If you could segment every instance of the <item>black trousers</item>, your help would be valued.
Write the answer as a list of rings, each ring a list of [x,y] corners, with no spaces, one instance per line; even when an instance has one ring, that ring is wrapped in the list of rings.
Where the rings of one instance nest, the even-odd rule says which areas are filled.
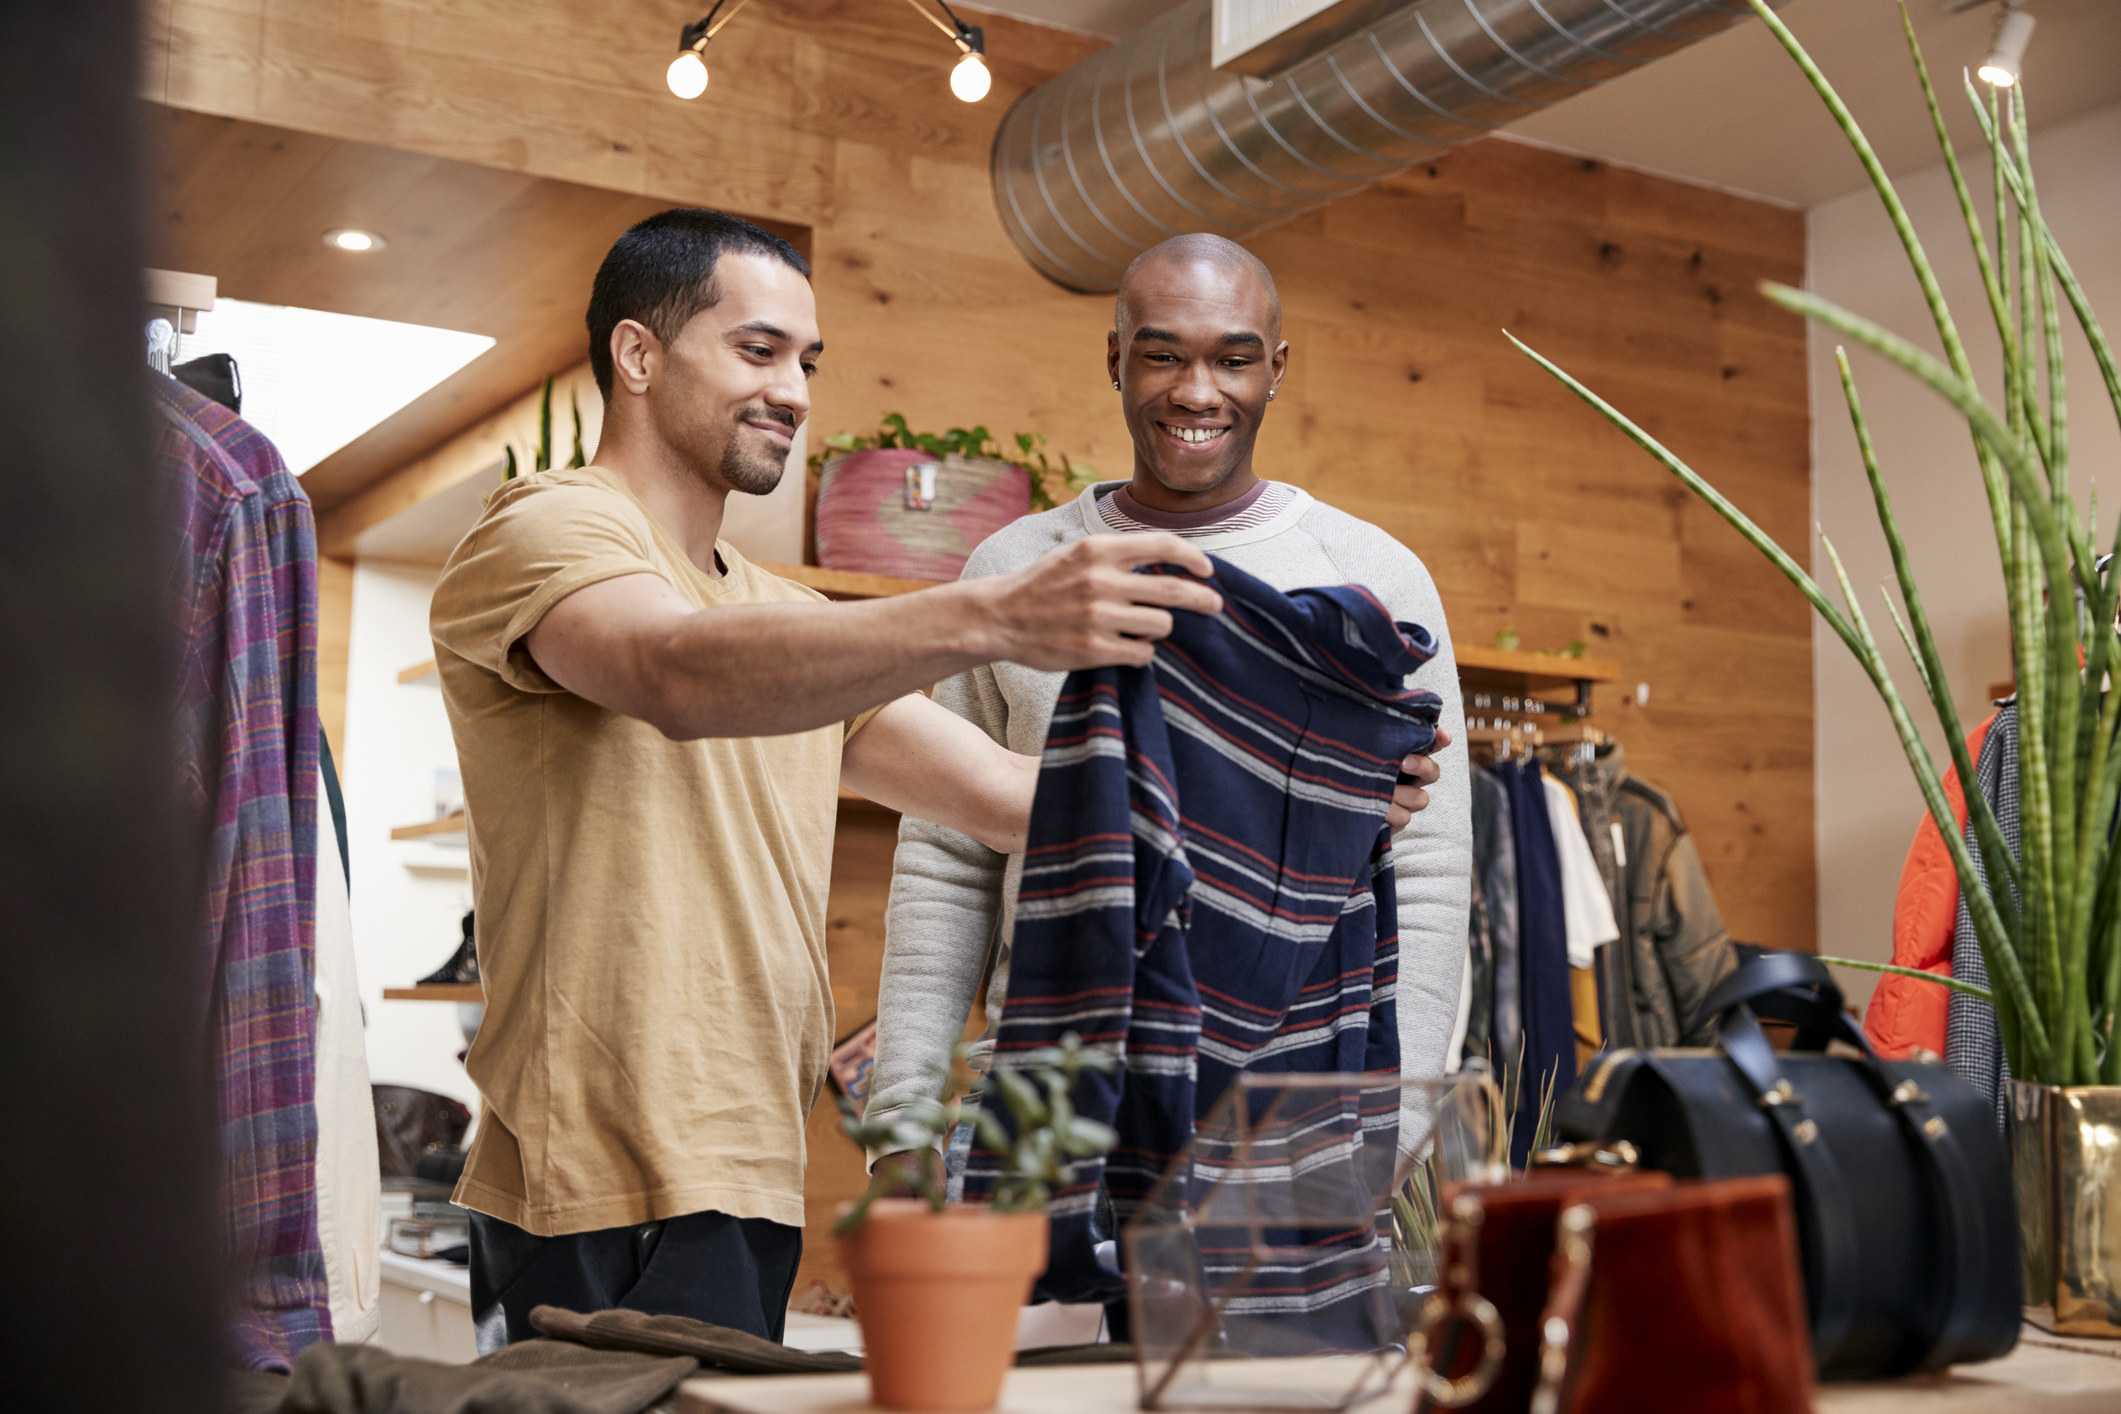
[[[470,1280],[474,1319],[484,1331],[496,1306],[505,1314],[507,1341],[535,1338],[528,1313],[540,1304],[582,1313],[618,1308],[685,1316],[780,1342],[802,1248],[801,1228],[707,1211],[640,1225],[543,1238],[488,1215],[472,1212]]]

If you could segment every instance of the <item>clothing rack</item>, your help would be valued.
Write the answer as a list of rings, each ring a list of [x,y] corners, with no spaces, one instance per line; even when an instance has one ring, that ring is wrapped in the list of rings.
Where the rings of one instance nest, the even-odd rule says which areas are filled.
[[[1594,685],[1619,681],[1621,666],[1611,661],[1509,650],[1462,647],[1456,650],[1464,699],[1468,747],[1476,753],[1497,760],[1521,759],[1541,750],[1572,747],[1591,754],[1613,741],[1607,733],[1587,722],[1594,709]]]
[[[149,268],[142,271],[146,310],[146,352],[148,364],[160,373],[170,373],[179,334],[195,333],[197,314],[213,310],[217,297],[217,279],[213,276]]]
[[[1568,747],[1590,754],[1612,743],[1614,739],[1600,728],[1580,723],[1547,726],[1535,720],[1494,725],[1469,726],[1467,734],[1469,749],[1492,760],[1503,761],[1528,757],[1537,751]]]

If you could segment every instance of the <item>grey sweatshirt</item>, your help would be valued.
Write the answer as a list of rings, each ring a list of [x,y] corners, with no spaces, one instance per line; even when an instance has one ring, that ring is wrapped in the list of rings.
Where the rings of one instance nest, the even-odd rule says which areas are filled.
[[[1381,530],[1298,492],[1290,504],[1263,524],[1188,538],[1193,544],[1282,590],[1337,584],[1363,584],[1398,620],[1418,623],[1435,634],[1439,651],[1409,682],[1440,694],[1452,744],[1436,754],[1442,774],[1429,803],[1393,840],[1401,952],[1397,1001],[1404,1075],[1440,1076],[1459,1003],[1467,938],[1471,868],[1471,792],[1462,707],[1454,656],[1440,596],[1420,559]],[[954,830],[909,817],[902,822],[888,911],[869,1113],[880,1118],[936,1091],[993,953],[986,1037],[974,1047],[974,1065],[983,1067],[1006,995],[1013,915],[1023,858],[999,854]],[[1016,752],[1038,755],[1065,675],[1000,662],[940,683],[934,697]],[[1095,499],[1120,483],[1100,483],[1066,506],[1020,519],[978,545],[964,571],[965,578],[1016,572],[1050,550],[1090,534],[1114,533],[1099,515]]]

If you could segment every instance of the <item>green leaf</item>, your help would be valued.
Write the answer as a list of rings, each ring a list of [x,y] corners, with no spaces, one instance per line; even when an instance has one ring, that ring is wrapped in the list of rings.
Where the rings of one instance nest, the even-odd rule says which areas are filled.
[[[2045,1028],[2032,1010],[2030,984],[2009,942],[1992,896],[1983,887],[1927,749],[1883,666],[1847,619],[1826,598],[1812,577],[1749,517],[1653,437],[1557,365],[1504,330],[1506,338],[1616,426],[1714,508],[1800,590],[1865,668],[1886,706],[1931,813],[1945,839],[1990,965],[2002,977],[2014,1003],[2026,1011],[2029,1074],[2044,1069],[2049,1048]]]
[[[1070,1123],[1064,1137],[1063,1146],[1069,1154],[1079,1157],[1086,1157],[1107,1152],[1117,1144],[1117,1130],[1100,1122],[1076,1116]]]
[[[550,375],[543,381],[539,411],[539,438],[535,453],[534,464],[536,472],[544,472],[552,467],[552,397],[554,378]]]
[[[1902,976],[1934,984],[1969,995],[1986,1002],[1994,1002],[1994,995],[1989,989],[1953,977],[1893,964],[1868,961],[1821,954],[1817,960],[1827,964],[1886,974]]]

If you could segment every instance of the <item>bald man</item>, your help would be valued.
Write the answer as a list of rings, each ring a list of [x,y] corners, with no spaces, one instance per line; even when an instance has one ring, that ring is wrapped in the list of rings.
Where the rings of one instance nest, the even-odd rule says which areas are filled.
[[[1380,529],[1321,503],[1296,486],[1259,478],[1253,465],[1256,437],[1283,380],[1289,355],[1273,276],[1253,254],[1218,236],[1190,235],[1170,239],[1138,256],[1122,279],[1105,367],[1135,448],[1132,480],[1097,484],[1069,505],[1021,519],[979,544],[964,570],[966,578],[1011,573],[1058,546],[1093,536],[1168,531],[1282,590],[1354,583],[1371,589],[1397,620],[1419,623],[1436,635],[1438,654],[1408,681],[1442,696],[1444,726],[1435,758],[1407,758],[1407,782],[1391,806],[1401,954],[1397,1000],[1404,1074],[1441,1074],[1458,1017],[1467,936],[1471,865],[1470,789],[1455,660],[1441,599],[1420,559]],[[902,826],[889,909],[869,1113],[884,1116],[934,1091],[985,974],[990,1039],[1006,996],[1012,916],[1023,859],[991,850],[962,833],[908,816]],[[1064,675],[999,662],[960,674],[938,686],[935,698],[1017,753],[1040,754]],[[961,1171],[964,1145],[952,1145],[952,1176]],[[878,1164],[879,1182],[892,1183],[895,1164]],[[992,1039],[974,1048],[978,1065]]]

